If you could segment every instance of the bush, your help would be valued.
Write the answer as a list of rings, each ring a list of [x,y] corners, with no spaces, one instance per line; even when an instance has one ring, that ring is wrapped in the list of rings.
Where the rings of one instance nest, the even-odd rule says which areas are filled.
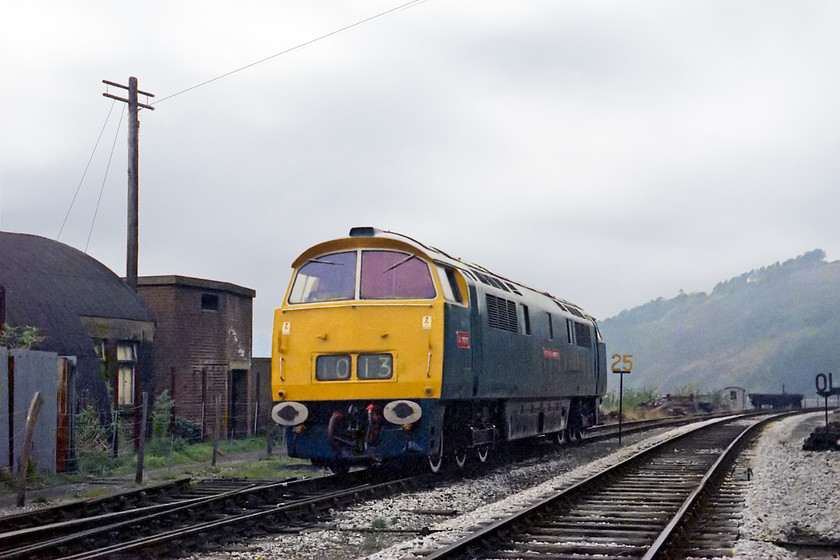
[[[175,421],[174,434],[176,438],[183,440],[189,444],[193,444],[202,441],[202,434],[200,425],[185,418],[184,417],[176,416]]]
[[[165,390],[156,397],[153,404],[151,414],[151,428],[150,439],[157,439],[164,438],[168,439],[170,422],[173,407],[175,401],[170,397],[168,390]]]
[[[112,459],[114,428],[113,423],[104,423],[92,404],[88,404],[76,414],[75,430],[76,442],[76,452],[78,460],[78,469],[82,472],[100,474],[104,473],[119,465],[120,456]],[[130,439],[124,435],[122,422],[118,417],[116,427],[119,440],[118,447],[121,451],[127,446],[126,453],[133,453],[133,447]]]

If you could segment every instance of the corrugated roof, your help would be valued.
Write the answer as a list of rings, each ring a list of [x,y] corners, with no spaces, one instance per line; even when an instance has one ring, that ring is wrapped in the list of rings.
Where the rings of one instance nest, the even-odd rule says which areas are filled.
[[[79,317],[84,316],[154,322],[154,317],[139,297],[112,271],[98,261],[73,247],[43,237],[27,234],[0,232],[0,283],[6,290],[6,323],[17,326],[33,326],[43,329],[47,339],[37,347],[68,355],[86,354],[90,352],[90,343]]]

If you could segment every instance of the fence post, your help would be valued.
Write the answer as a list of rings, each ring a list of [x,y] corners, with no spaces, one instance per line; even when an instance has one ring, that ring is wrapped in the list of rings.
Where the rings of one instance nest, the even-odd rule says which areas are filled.
[[[137,453],[137,466],[135,480],[136,484],[141,484],[143,480],[143,474],[144,452],[148,405],[148,393],[144,391],[142,394],[142,406],[141,423],[139,431],[139,439]]]
[[[40,409],[43,403],[43,398],[40,392],[36,392],[32,399],[26,419],[25,436],[22,454],[18,462],[18,490],[16,503],[17,507],[23,507],[25,503],[25,498],[26,480],[31,449],[34,429]]]
[[[215,422],[214,441],[213,445],[212,466],[215,467],[217,458],[219,435],[221,428],[221,395],[217,394],[215,397],[215,413],[216,415]]]

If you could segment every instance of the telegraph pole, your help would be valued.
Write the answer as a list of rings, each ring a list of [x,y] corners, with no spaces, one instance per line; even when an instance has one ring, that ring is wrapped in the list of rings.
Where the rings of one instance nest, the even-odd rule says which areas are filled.
[[[128,192],[127,215],[127,252],[126,277],[129,287],[136,292],[137,288],[138,269],[139,223],[139,124],[138,113],[140,107],[155,110],[151,105],[139,103],[137,97],[139,93],[147,97],[155,97],[150,93],[137,90],[137,78],[130,77],[128,86],[119,84],[106,80],[102,80],[104,84],[128,90],[128,99],[118,97],[107,92],[103,93],[103,96],[127,103],[129,108],[128,139]]]

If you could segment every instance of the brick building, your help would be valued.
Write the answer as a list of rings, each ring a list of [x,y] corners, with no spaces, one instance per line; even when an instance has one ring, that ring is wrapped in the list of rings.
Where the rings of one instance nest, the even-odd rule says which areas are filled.
[[[254,290],[228,283],[180,276],[147,276],[138,278],[138,294],[155,316],[156,326],[153,354],[153,394],[158,395],[166,389],[174,400],[174,414],[187,419],[201,426],[202,436],[213,434],[216,422],[216,397],[221,399],[221,436],[242,437],[253,433],[259,412],[257,381],[251,370],[251,358]]]

